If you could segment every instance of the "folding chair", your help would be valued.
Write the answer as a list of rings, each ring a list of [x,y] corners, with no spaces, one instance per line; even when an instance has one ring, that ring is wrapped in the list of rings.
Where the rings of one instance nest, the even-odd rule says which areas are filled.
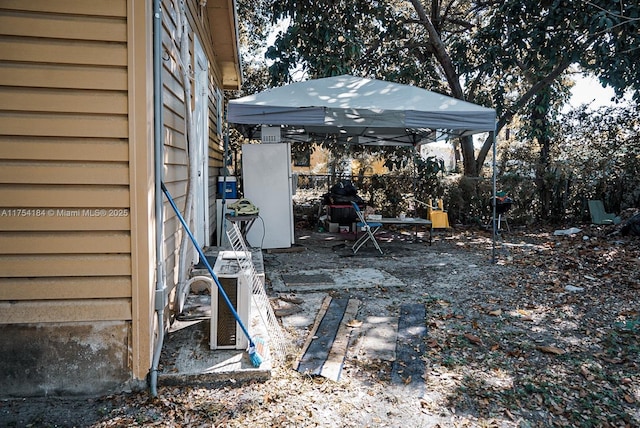
[[[361,237],[357,239],[352,248],[354,254],[369,240],[373,243],[376,249],[382,254],[384,254],[380,247],[374,235],[382,227],[382,223],[376,222],[367,222],[362,212],[356,202],[351,202],[360,221],[356,225],[357,228],[356,233],[357,238],[357,230],[362,229],[364,233]]]
[[[607,213],[602,200],[589,200],[588,203],[589,210],[592,222],[592,224],[601,225],[619,224],[621,221],[620,217],[618,217],[613,213]]]

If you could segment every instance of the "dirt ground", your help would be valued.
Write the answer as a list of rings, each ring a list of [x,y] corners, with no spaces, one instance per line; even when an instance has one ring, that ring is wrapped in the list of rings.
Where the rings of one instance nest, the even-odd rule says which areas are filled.
[[[640,238],[611,235],[614,227],[579,225],[580,233],[555,236],[554,229],[519,228],[499,235],[494,260],[490,233],[480,229],[459,228],[435,233],[433,244],[408,242],[411,237],[398,231],[381,236],[382,256],[369,246],[353,257],[347,236],[301,229],[297,231],[297,244],[303,251],[263,255],[268,284],[277,279],[269,276],[321,268],[375,268],[400,281],[371,287],[327,290],[320,293],[361,300],[357,318],[394,315],[405,302],[425,305],[427,334],[423,359],[426,370],[421,388],[390,382],[392,361],[371,357],[356,328],[338,381],[301,374],[292,368],[297,355],[277,368],[269,381],[201,386],[161,387],[156,398],[143,391],[94,398],[72,399],[53,398],[0,401],[0,426],[53,426],[121,427],[125,426],[308,427],[542,427],[554,426],[615,427],[640,426],[640,297]],[[295,350],[300,350],[309,332],[310,325],[290,327],[285,332]],[[294,293],[302,300],[318,297],[318,291]]]

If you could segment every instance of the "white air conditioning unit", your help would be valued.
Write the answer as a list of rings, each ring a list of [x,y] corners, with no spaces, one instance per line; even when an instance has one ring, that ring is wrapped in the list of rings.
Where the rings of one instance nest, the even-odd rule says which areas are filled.
[[[228,297],[245,327],[249,326],[251,302],[251,289],[248,272],[242,272],[238,262],[238,257],[251,258],[251,252],[221,251],[218,255],[213,269],[225,293]],[[211,295],[210,349],[246,349],[248,345],[248,340],[225,300],[216,285],[214,283]]]

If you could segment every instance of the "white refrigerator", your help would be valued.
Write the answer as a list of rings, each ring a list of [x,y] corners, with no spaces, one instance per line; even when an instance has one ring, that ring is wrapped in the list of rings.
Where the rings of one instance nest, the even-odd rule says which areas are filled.
[[[266,249],[275,248],[289,248],[295,242],[292,198],[293,194],[291,164],[290,143],[262,143],[258,144],[242,144],[243,195],[259,208],[259,217],[252,226],[247,235],[248,246]]]

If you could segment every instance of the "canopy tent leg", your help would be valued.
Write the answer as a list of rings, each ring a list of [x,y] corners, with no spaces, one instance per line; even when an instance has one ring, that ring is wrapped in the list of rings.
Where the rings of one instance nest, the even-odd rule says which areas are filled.
[[[496,228],[496,208],[497,204],[495,203],[497,194],[496,188],[497,188],[496,184],[497,180],[496,173],[496,158],[497,154],[496,139],[496,134],[495,130],[490,133],[490,137],[492,141],[493,150],[492,171],[492,199],[493,203],[492,204],[492,262],[493,264],[497,263],[496,256],[496,235],[497,231]]]

